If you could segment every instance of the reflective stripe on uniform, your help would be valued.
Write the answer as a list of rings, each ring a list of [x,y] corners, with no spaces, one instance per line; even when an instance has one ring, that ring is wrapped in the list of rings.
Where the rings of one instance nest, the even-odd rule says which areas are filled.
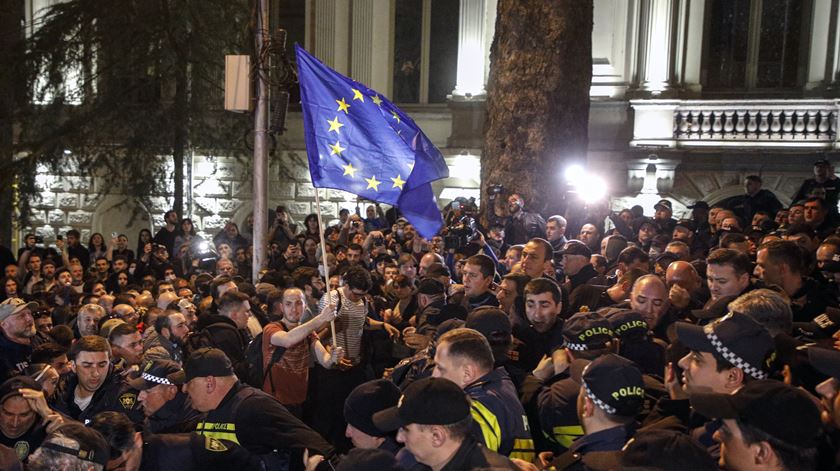
[[[236,434],[236,428],[234,423],[224,423],[198,422],[195,432],[200,435],[216,439],[227,440],[239,444]]]
[[[584,431],[581,425],[574,425],[572,426],[558,426],[553,428],[553,438],[557,443],[566,448],[569,448],[574,440],[584,435]]]
[[[501,429],[496,416],[477,400],[473,399],[471,403],[471,412],[472,416],[480,426],[486,447],[494,452],[499,450],[501,443]]]
[[[533,463],[536,457],[534,443],[532,439],[516,438],[514,441],[513,450],[509,456],[509,458],[522,460]]]

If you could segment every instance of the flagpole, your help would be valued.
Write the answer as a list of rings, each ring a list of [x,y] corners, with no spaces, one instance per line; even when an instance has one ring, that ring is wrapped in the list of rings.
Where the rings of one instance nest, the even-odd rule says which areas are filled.
[[[325,236],[325,227],[322,220],[320,198],[320,189],[316,187],[315,190],[316,212],[317,214],[323,265],[325,279],[327,288],[326,295],[330,297],[327,306],[332,300],[331,291],[329,288],[330,281],[329,269],[327,261],[326,243]],[[334,318],[330,323],[333,347],[337,347],[337,339]]]

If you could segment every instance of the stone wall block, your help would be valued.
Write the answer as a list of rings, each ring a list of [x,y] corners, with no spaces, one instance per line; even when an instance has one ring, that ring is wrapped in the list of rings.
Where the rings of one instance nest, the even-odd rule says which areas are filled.
[[[238,199],[218,199],[217,202],[218,213],[221,215],[233,215],[243,202]]]
[[[203,197],[198,197],[194,199],[195,209],[198,212],[208,215],[214,214],[218,212],[217,199],[213,198]]]
[[[152,197],[150,199],[151,203],[150,212],[155,213],[164,213],[172,208],[168,198],[162,197]]]
[[[224,228],[225,223],[228,219],[215,215],[202,218],[203,230],[211,234],[215,234],[220,230]]]
[[[66,193],[62,193],[58,195],[58,204],[60,208],[64,208],[75,209],[79,207],[79,203],[80,199],[78,194]]]
[[[338,205],[334,203],[330,202],[323,202],[323,200],[320,204],[321,211],[323,219],[334,218],[338,216]],[[313,205],[313,211],[315,206]]]
[[[269,195],[271,199],[291,199],[295,197],[296,184],[292,182],[288,181],[282,182],[277,181],[273,181],[269,183]]]
[[[252,182],[248,180],[242,181],[232,181],[231,192],[232,196],[236,198],[249,199],[253,198]],[[269,181],[269,190],[270,194],[273,189],[274,183]]]
[[[194,187],[194,192],[196,195],[207,196],[214,196],[225,197],[229,195],[231,183],[224,183],[215,178],[210,178],[198,182]]]
[[[292,214],[295,219],[302,221],[305,216],[311,212],[311,207],[310,203],[304,202],[290,202],[285,204],[289,210]]]
[[[44,238],[45,241],[50,241],[55,239],[56,232],[54,227],[48,225],[46,226],[42,226],[35,229],[36,236],[40,236]]]
[[[58,210],[53,210],[48,212],[47,217],[47,223],[54,225],[58,225],[67,224],[66,219],[64,211]]]
[[[314,199],[315,195],[315,189],[311,183],[298,183],[296,186],[296,194],[298,199],[304,198],[307,199]]]
[[[40,197],[35,199],[33,206],[40,208],[51,208],[55,207],[56,203],[56,193],[49,191],[45,191],[37,195]]]
[[[63,177],[67,184],[68,191],[73,191],[85,193],[91,191],[93,187],[93,182],[91,178],[83,177]]]
[[[85,211],[73,211],[68,216],[68,223],[72,226],[89,226],[92,222],[93,214],[89,212]]]

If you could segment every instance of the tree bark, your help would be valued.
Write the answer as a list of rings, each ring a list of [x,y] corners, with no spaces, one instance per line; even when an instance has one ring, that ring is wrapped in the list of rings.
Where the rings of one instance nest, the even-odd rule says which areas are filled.
[[[14,134],[13,119],[18,100],[20,100],[23,83],[15,63],[14,54],[22,49],[23,32],[21,27],[24,16],[24,2],[20,0],[0,0],[0,166],[11,163],[14,157]],[[16,180],[13,173],[0,176],[0,221],[8,221],[0,225],[0,245],[11,248],[14,211],[14,196],[12,183]]]
[[[588,145],[589,95],[592,74],[591,41],[593,22],[593,0],[498,0],[495,35],[490,54],[491,65],[487,89],[487,117],[481,165],[483,195],[491,184],[503,184],[506,194],[517,193],[524,197],[527,205],[532,210],[553,212],[562,209],[562,170],[565,162],[585,159]]]

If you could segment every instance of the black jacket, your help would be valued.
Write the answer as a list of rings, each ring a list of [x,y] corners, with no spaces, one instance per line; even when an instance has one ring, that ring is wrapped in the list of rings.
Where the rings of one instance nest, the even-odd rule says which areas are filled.
[[[188,432],[195,430],[196,425],[203,415],[192,408],[189,398],[185,393],[179,391],[173,399],[169,401],[157,411],[146,419],[144,426],[144,430],[152,434],[161,433],[167,433],[165,434]]]
[[[0,364],[2,368],[0,382],[24,370],[29,364],[30,358],[32,351],[32,346],[20,344],[12,341],[0,330]]]
[[[263,469],[259,460],[246,450],[233,442],[206,437],[193,433],[178,433],[180,434],[143,435],[143,450],[140,471],[229,471],[234,469],[238,471],[255,471]]]
[[[335,449],[318,434],[293,415],[273,397],[255,388],[237,382],[214,410],[208,412],[206,417],[197,424],[196,432],[211,438],[227,440],[237,443],[252,453],[261,457],[268,469],[277,469],[275,463],[283,459],[283,454],[292,452],[291,463],[299,463],[304,449],[309,449],[310,454],[319,454],[330,460],[336,455]],[[274,452],[279,448],[281,453]]]
[[[447,464],[440,471],[458,471],[478,469],[511,470],[520,470],[509,459],[490,450],[478,443],[475,439],[470,437],[465,439],[459,448]],[[425,465],[419,463],[412,467],[410,471],[426,471],[432,469]]]
[[[137,392],[126,385],[118,371],[111,367],[111,371],[101,386],[94,392],[92,400],[83,412],[74,402],[75,392],[78,382],[77,374],[71,374],[68,378],[63,394],[57,398],[53,406],[56,410],[79,422],[86,423],[91,420],[98,413],[106,411],[112,411],[126,414],[132,422],[138,425],[142,424],[144,419],[141,406],[137,398]]]

